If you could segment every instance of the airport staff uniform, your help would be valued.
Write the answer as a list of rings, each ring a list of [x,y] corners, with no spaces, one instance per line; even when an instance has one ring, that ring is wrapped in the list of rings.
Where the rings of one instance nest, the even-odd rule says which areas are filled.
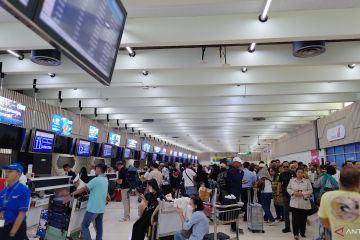
[[[26,239],[26,228],[27,230],[26,221],[26,216],[24,219],[19,229],[14,237],[10,237],[10,232],[14,223],[15,223],[17,217],[20,212],[26,212],[28,211],[31,194],[29,189],[18,181],[12,187],[7,187],[0,192],[0,210],[2,214],[5,221],[4,227],[0,228],[0,240],[22,240]]]

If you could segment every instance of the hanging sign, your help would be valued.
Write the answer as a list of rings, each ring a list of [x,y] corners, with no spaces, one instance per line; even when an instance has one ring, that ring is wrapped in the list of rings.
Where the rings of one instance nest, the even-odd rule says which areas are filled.
[[[329,142],[337,140],[344,139],[346,134],[346,130],[344,126],[345,125],[338,125],[337,127],[331,128],[327,130],[327,139]]]

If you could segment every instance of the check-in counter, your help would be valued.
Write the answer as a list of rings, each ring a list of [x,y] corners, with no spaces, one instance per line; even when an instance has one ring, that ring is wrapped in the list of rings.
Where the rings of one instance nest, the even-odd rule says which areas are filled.
[[[41,211],[44,209],[48,209],[50,197],[54,195],[53,191],[65,188],[65,189],[69,189],[72,185],[70,179],[72,178],[69,176],[58,176],[54,177],[30,178],[28,184],[32,194],[30,205],[30,208],[28,212],[28,219],[27,223],[29,228],[36,225],[39,223]]]

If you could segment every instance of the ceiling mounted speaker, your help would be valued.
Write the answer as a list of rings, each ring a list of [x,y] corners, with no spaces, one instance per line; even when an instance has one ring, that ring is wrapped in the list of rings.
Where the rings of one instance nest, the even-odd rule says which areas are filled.
[[[47,49],[45,50],[32,50],[31,53],[31,61],[37,64],[45,66],[59,66],[61,63],[61,54],[58,50],[54,49]]]
[[[293,55],[296,57],[304,58],[317,56],[325,52],[326,50],[325,45],[325,41],[296,41],[298,42],[293,42]]]

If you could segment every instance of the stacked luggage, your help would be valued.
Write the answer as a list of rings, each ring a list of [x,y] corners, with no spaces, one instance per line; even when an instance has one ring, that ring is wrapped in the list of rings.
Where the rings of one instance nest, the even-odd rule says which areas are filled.
[[[67,233],[69,226],[71,214],[71,210],[70,203],[65,203],[64,199],[62,198],[52,198],[49,203],[48,220],[46,233],[45,240],[65,240],[67,235]]]

